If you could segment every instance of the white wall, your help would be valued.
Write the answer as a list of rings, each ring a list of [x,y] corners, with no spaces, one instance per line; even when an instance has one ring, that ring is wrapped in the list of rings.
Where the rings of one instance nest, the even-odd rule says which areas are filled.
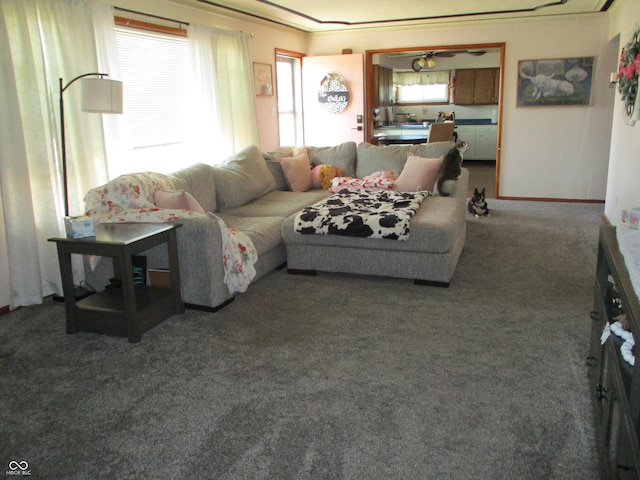
[[[495,22],[461,22],[450,26],[407,29],[391,28],[382,33],[365,30],[346,33],[335,32],[312,35],[308,50],[312,56],[339,52],[344,48],[352,48],[354,52],[386,48],[431,47],[438,46],[504,42],[506,45],[500,175],[500,195],[506,197],[593,200],[604,200],[607,174],[613,92],[608,86],[609,73],[617,60],[617,54],[607,50],[607,14],[593,14],[560,20],[538,20],[514,21],[510,24]],[[591,106],[516,108],[517,64],[519,60],[570,57],[596,56]]]
[[[625,125],[623,118],[623,104],[617,91],[615,97],[611,141],[610,160],[605,207],[605,213],[610,221],[617,225],[621,223],[621,211],[640,206],[640,121],[634,126]],[[636,0],[615,0],[611,15],[609,26],[609,37],[614,45],[618,46],[617,55],[631,38],[640,21],[640,3]],[[617,72],[617,67],[610,70]]]

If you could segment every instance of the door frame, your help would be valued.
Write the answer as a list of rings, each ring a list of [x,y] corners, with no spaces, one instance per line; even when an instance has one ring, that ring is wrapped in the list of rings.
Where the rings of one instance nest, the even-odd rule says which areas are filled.
[[[373,55],[406,52],[442,51],[451,50],[465,50],[500,49],[500,76],[498,105],[497,142],[495,176],[495,199],[500,198],[499,193],[499,187],[501,151],[501,141],[502,137],[501,130],[502,122],[505,54],[506,45],[503,41],[499,43],[490,43],[455,45],[429,46],[419,46],[383,49],[365,50],[365,97],[364,114],[366,120],[364,124],[365,128],[365,141],[371,143],[373,139],[374,127],[373,111],[377,102],[377,92],[373,92]]]

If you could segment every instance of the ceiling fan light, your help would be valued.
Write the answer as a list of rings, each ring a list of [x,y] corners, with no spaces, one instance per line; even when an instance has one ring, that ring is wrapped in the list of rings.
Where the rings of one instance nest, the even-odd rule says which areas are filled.
[[[420,67],[423,68],[428,62],[426,58],[424,57],[420,57],[417,62]]]
[[[437,62],[435,58],[431,56],[426,60],[426,62],[428,67],[431,68],[435,67],[437,64]]]

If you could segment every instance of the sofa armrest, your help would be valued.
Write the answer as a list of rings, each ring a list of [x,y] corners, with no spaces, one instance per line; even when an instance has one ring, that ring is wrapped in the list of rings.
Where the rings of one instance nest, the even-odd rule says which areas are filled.
[[[183,227],[177,230],[178,246],[178,256],[180,265],[183,302],[209,308],[216,308],[233,296],[229,294],[228,288],[224,282],[224,271],[222,257],[222,239],[219,224],[214,218],[206,217],[196,217],[198,218],[182,219]],[[168,268],[168,256],[165,248],[159,246],[142,253],[148,256],[148,267]]]

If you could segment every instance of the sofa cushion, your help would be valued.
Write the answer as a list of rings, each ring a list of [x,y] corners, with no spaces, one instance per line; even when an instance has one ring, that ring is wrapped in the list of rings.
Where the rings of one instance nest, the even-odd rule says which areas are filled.
[[[170,175],[175,188],[178,190],[184,190],[190,193],[201,206],[205,212],[209,211],[215,213],[217,209],[216,192],[214,178],[214,168],[208,164],[199,163],[175,172]]]
[[[426,158],[417,156],[409,152],[408,158],[402,171],[396,181],[394,190],[402,192],[413,192],[426,190],[433,191],[444,157],[434,158]]]
[[[194,197],[183,190],[171,191],[163,190],[155,191],[154,200],[155,205],[160,208],[165,208],[187,210],[203,214],[206,213]]]
[[[223,164],[213,167],[215,171],[214,175],[217,203],[218,209],[231,208],[245,204],[251,200],[271,191],[275,188],[275,180],[268,167],[258,147],[254,145],[245,148],[227,159]]]
[[[455,145],[454,142],[436,142],[428,144],[414,145],[399,145],[377,146],[364,142],[358,145],[357,156],[357,167],[356,176],[360,179],[377,171],[384,170],[394,170],[397,172],[401,172],[407,159],[408,154],[412,153],[418,156],[426,158],[437,158],[447,153]]]
[[[231,209],[225,210],[224,213],[236,216],[249,217],[272,216],[277,216],[286,217],[312,204],[325,199],[331,194],[327,190],[314,189],[306,192],[281,191],[275,190],[242,206]]]
[[[281,226],[284,220],[284,217],[238,217],[224,213],[219,213],[218,216],[223,219],[228,228],[233,228],[246,234],[251,239],[259,256],[275,248],[282,242],[281,231]]]
[[[313,184],[310,164],[308,154],[304,152],[296,156],[290,157],[282,157],[278,159],[283,171],[289,189],[295,192],[304,192],[313,188]]]
[[[310,163],[314,166],[325,164],[342,169],[342,176],[356,176],[356,167],[357,147],[355,142],[346,142],[333,147],[307,147]]]
[[[263,156],[268,167],[275,180],[275,186],[274,190],[285,191],[289,189],[281,166],[279,162],[272,157],[269,153],[263,152]]]

